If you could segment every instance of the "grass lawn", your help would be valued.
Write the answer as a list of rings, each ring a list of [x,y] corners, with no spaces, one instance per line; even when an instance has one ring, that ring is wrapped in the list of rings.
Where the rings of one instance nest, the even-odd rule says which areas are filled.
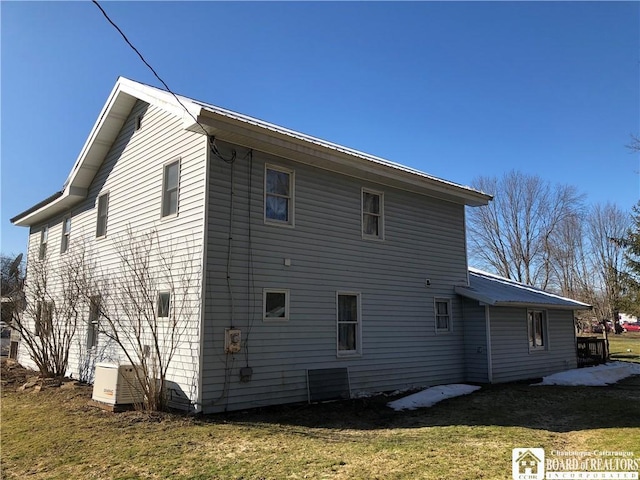
[[[484,387],[472,395],[446,400],[430,408],[398,413],[384,406],[390,398],[379,397],[316,405],[298,405],[203,417],[133,412],[113,414],[89,406],[90,387],[66,384],[61,388],[50,388],[37,392],[18,392],[6,386],[2,392],[1,468],[4,479],[166,479],[485,479],[511,479],[511,449],[518,447],[541,447],[550,450],[573,451],[616,450],[635,451],[635,458],[640,460],[640,417],[636,406],[640,395],[640,377],[632,377],[612,387],[564,387],[515,384]]]
[[[610,356],[612,360],[625,360],[640,363],[640,332],[625,332],[619,335],[609,334],[609,340]]]

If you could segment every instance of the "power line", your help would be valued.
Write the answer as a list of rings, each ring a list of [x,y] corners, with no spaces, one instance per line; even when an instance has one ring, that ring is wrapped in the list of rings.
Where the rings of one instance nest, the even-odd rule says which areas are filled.
[[[151,71],[154,75],[162,84],[169,93],[171,93],[176,100],[202,129],[204,133],[208,136],[208,133],[202,125],[180,100],[176,94],[171,90],[164,80],[162,80],[158,74],[133,44],[129,40],[122,30],[115,24],[98,2],[97,0],[91,0],[99,9],[110,24],[117,30],[124,40],[139,57],[142,61]]]

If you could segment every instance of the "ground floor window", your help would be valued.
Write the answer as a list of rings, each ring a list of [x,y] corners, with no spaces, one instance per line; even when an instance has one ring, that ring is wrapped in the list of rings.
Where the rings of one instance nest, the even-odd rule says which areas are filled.
[[[528,323],[529,343],[529,347],[531,350],[536,349],[545,349],[547,344],[546,336],[547,325],[545,311],[532,310],[528,312]]]
[[[338,355],[342,355],[357,354],[361,353],[361,341],[360,337],[361,327],[360,293],[337,292],[337,345]]]
[[[436,333],[441,333],[450,332],[452,329],[451,304],[451,300],[444,298],[436,298],[434,301],[435,315],[435,319]]]

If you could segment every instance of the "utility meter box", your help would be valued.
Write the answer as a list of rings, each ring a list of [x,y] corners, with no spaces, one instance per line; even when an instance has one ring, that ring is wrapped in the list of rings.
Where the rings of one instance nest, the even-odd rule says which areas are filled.
[[[144,402],[144,397],[143,390],[136,375],[136,367],[130,364],[120,365],[102,363],[98,363],[96,366],[93,389],[92,400],[112,405],[124,405]]]
[[[240,352],[241,348],[241,330],[232,328],[225,328],[225,353],[236,353]]]

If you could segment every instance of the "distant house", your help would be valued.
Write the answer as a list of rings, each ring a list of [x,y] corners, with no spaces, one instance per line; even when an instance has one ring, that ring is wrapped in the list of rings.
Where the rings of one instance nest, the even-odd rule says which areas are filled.
[[[62,189],[11,220],[14,224],[30,228],[27,268],[47,258],[53,265],[82,244],[90,249],[102,271],[117,277],[120,271],[115,247],[125,232],[154,232],[160,241],[177,245],[184,267],[198,272],[197,282],[188,286],[195,306],[179,319],[187,324],[187,341],[181,344],[168,374],[175,394],[184,408],[208,413],[308,400],[313,391],[321,398],[364,391],[372,392],[457,382],[496,382],[537,376],[576,366],[572,310],[586,305],[556,297],[467,268],[464,208],[487,205],[490,195],[373,156],[201,102],[122,78],[117,81]],[[86,307],[81,341],[95,361],[100,361],[106,339],[98,334],[96,312]],[[157,286],[158,317],[177,307],[174,291],[180,284]],[[78,375],[82,348],[72,351],[70,373]]]

